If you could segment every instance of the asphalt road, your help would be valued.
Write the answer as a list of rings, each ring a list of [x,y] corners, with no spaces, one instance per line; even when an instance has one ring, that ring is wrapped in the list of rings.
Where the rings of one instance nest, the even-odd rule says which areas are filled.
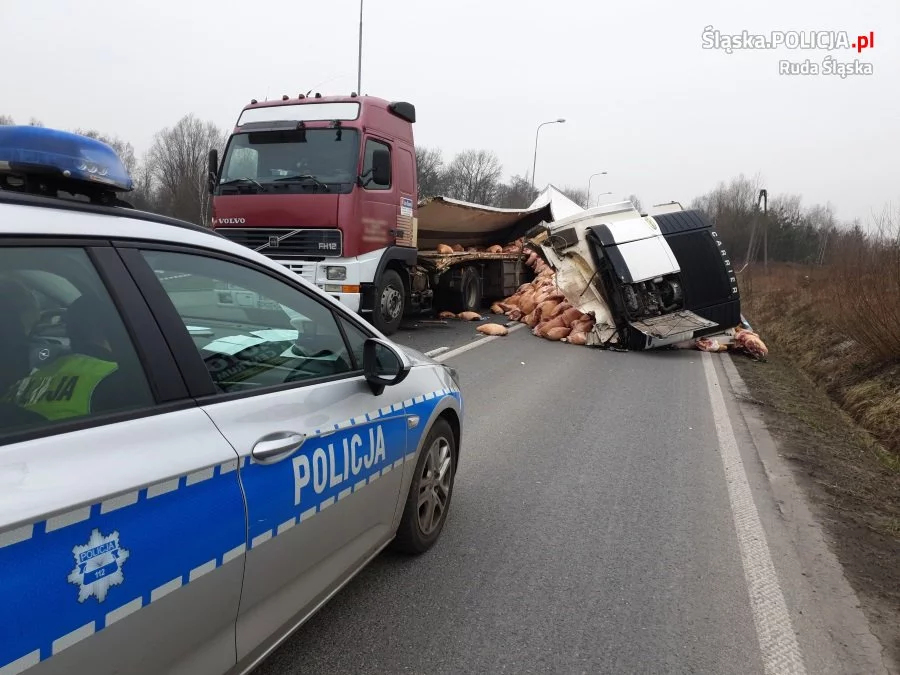
[[[257,672],[263,675],[295,673],[763,673],[763,669],[704,372],[698,352],[614,353],[543,341],[523,330],[453,357],[450,362],[461,372],[467,411],[462,453],[449,519],[437,547],[417,560],[383,554],[268,659]],[[394,337],[421,350],[467,343],[476,335],[473,325],[455,324]]]

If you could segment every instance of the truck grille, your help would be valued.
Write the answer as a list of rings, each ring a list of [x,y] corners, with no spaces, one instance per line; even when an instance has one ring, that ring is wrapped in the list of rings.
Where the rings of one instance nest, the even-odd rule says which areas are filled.
[[[289,260],[276,260],[288,269],[311,283],[315,284],[316,282],[315,276],[316,268],[316,262],[293,262]]]
[[[337,229],[301,229],[257,227],[251,228],[229,228],[216,228],[215,230],[230,240],[273,258],[338,257],[342,256],[342,232]]]

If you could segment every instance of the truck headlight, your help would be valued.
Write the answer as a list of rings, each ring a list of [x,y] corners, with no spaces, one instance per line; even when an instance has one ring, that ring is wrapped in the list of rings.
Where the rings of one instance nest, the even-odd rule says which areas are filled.
[[[326,279],[334,281],[341,280],[346,280],[347,277],[346,272],[346,267],[342,266],[327,266],[326,269]]]

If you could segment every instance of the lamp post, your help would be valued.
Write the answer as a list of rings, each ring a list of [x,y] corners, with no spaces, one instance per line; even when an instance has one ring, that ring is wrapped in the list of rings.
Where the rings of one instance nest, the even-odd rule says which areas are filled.
[[[607,195],[614,194],[610,191],[606,191],[608,192],[599,193],[598,196],[597,204],[595,205],[599,206],[599,197],[604,196],[602,195]]]
[[[589,179],[587,191],[587,200],[588,204],[590,203],[591,187],[591,182],[595,176],[607,175],[607,171],[603,171],[591,175]]]
[[[359,32],[358,55],[358,76],[357,93],[362,97],[361,82],[361,64],[362,46],[363,24],[363,0],[360,0],[360,9]]]
[[[542,126],[546,125],[546,124],[563,123],[566,121],[563,117],[555,120],[545,122],[538,125],[536,132],[534,158],[532,174],[532,188],[534,188],[535,182],[535,177],[536,163],[538,143],[539,132]]]

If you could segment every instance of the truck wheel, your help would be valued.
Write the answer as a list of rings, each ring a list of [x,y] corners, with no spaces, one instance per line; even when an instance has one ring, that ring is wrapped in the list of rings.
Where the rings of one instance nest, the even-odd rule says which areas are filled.
[[[455,438],[448,422],[440,417],[428,433],[417,462],[402,516],[392,547],[399,552],[414,555],[422,554],[432,547],[439,537],[445,522],[452,494],[456,467],[456,449]]]
[[[481,280],[476,269],[471,266],[466,266],[461,270],[457,289],[445,291],[444,298],[450,310],[455,312],[470,311],[479,311],[481,307],[482,294],[481,287]]]
[[[375,305],[373,311],[373,325],[385,335],[390,335],[396,332],[402,319],[405,307],[405,290],[400,276],[396,271],[389,269],[384,271],[375,289]]]

